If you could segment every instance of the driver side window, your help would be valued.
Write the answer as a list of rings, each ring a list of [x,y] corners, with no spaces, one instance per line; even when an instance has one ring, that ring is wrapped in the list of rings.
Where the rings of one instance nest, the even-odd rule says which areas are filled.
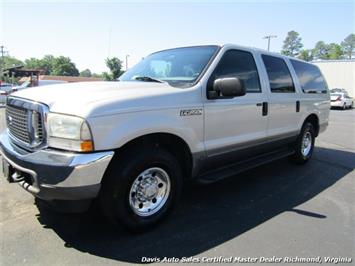
[[[214,80],[221,78],[236,77],[240,79],[244,84],[247,93],[254,93],[261,92],[261,89],[259,77],[255,62],[252,54],[249,52],[238,50],[228,50],[223,56],[217,66],[209,80],[208,85],[208,90],[213,90],[213,84]]]

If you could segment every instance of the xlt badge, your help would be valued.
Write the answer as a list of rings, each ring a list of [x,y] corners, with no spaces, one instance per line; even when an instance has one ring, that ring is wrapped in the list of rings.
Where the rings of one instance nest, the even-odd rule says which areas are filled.
[[[180,116],[187,116],[198,115],[202,115],[202,109],[188,109],[184,110],[181,110],[180,112]]]

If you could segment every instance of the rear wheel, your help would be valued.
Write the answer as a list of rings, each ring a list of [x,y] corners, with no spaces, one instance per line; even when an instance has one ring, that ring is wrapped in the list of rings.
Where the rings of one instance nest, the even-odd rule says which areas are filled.
[[[122,224],[130,229],[140,231],[154,225],[167,215],[179,198],[182,186],[182,176],[179,164],[175,157],[166,151],[156,147],[148,147],[137,150],[132,150],[120,155],[120,159],[111,164],[109,170],[105,176],[100,197],[100,202],[104,213],[113,224]]]
[[[295,146],[295,152],[290,158],[292,162],[299,164],[303,164],[309,161],[309,160],[312,156],[314,147],[315,139],[315,130],[313,124],[309,122],[306,122],[303,126],[300,134],[297,139]]]
[[[346,110],[346,103],[344,103],[342,109],[342,110]]]

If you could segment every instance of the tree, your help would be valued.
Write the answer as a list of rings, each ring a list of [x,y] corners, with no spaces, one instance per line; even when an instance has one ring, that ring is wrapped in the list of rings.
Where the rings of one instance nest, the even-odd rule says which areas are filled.
[[[31,69],[40,69],[40,65],[41,65],[40,59],[34,58],[30,58],[25,60],[25,67]]]
[[[103,78],[103,74],[93,73],[92,72],[92,77],[97,78]]]
[[[115,80],[124,72],[120,69],[122,69],[122,61],[117,58],[118,57],[115,57],[111,58],[106,58],[105,62],[107,67],[110,69],[111,75],[111,80]],[[102,73],[106,81],[107,79],[105,78],[110,78],[106,74]]]
[[[92,75],[91,71],[88,69],[86,69],[82,71],[81,70],[80,75],[82,77],[91,77]]]
[[[355,34],[349,34],[344,40],[341,44],[341,46],[344,52],[349,59],[352,59],[354,53],[355,47]]]
[[[312,54],[315,60],[316,59],[328,59],[329,50],[329,46],[327,45],[322,41],[318,41],[315,46],[312,50]]]
[[[25,67],[29,69],[39,69],[44,71],[42,72],[46,75],[50,75],[52,72],[55,59],[56,58],[52,55],[45,55],[42,59],[32,58],[26,59],[25,62]]]
[[[299,37],[299,33],[298,33],[295,31],[289,31],[286,38],[284,41],[283,48],[281,52],[283,54],[289,56],[293,56],[293,57],[297,56],[300,52],[300,51],[303,46],[301,37]]]
[[[56,58],[54,58],[53,66],[52,75],[65,76],[79,76],[79,72],[74,63],[72,62],[71,61],[69,57],[60,56]]]
[[[306,61],[312,61],[313,59],[312,51],[308,49],[304,49],[302,50],[301,50],[298,56],[299,59]]]
[[[333,60],[341,59],[344,53],[342,48],[341,45],[334,43],[332,43],[328,45],[328,53],[327,58]]]
[[[111,74],[107,72],[102,72],[102,78],[106,81],[112,81],[113,79]]]
[[[24,64],[21,60],[17,59],[14,57],[8,56],[4,56],[3,59],[2,63],[1,61],[1,65],[3,68],[7,68],[11,67],[24,65]],[[1,56],[0,58],[1,60]]]
[[[44,74],[46,75],[50,75],[52,73],[53,69],[54,61],[55,61],[55,57],[52,55],[45,55],[41,61],[41,69],[44,70]]]

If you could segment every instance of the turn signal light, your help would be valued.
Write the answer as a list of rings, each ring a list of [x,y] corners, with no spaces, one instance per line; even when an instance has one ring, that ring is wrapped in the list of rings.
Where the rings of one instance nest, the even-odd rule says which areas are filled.
[[[86,152],[93,151],[93,144],[91,140],[84,140],[86,141],[81,141],[80,145],[81,149],[82,152]]]

